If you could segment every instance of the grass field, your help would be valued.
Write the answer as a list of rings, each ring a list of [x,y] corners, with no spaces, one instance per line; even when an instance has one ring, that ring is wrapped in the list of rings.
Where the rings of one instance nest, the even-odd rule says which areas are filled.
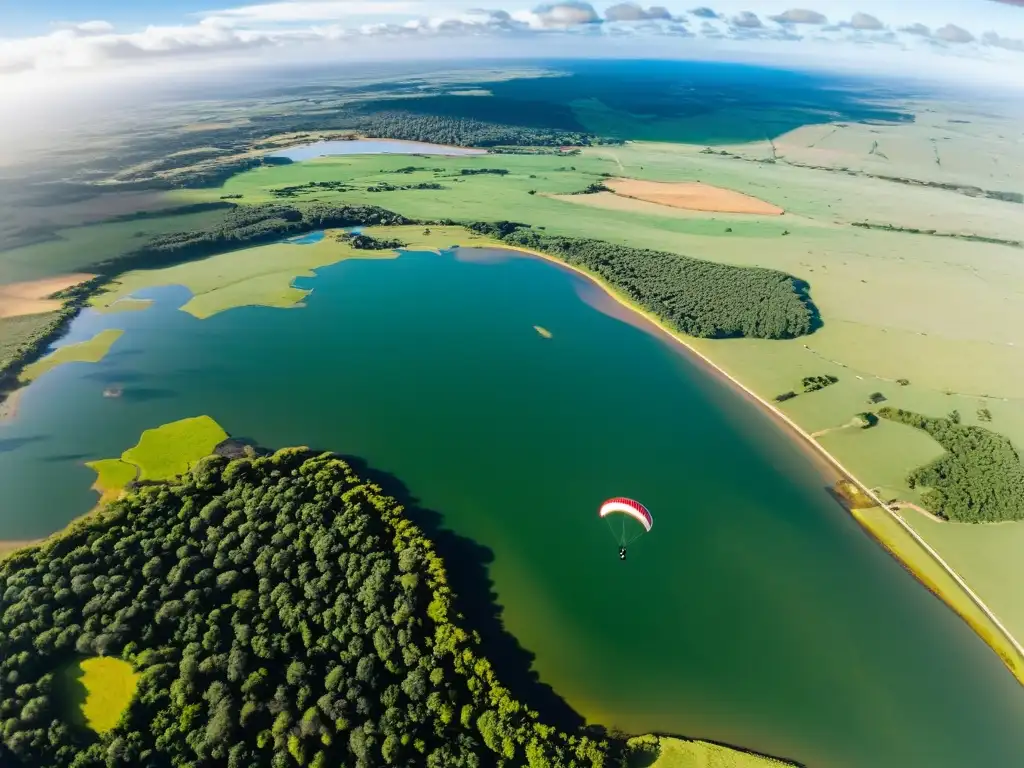
[[[663,736],[658,738],[660,751],[653,763],[645,760],[630,761],[631,768],[787,768],[793,764],[773,758],[733,749],[713,743],[696,740],[689,740]],[[640,737],[641,741],[651,737]]]
[[[0,362],[11,355],[30,339],[49,327],[56,313],[48,312],[49,313],[0,318]]]
[[[138,444],[124,452],[121,458],[124,463],[139,467],[139,480],[166,480],[182,474],[199,459],[211,454],[216,445],[229,436],[210,416],[198,416],[177,421],[144,431]],[[99,480],[107,482],[124,476],[120,467],[115,471],[105,464],[98,470]]]
[[[97,473],[97,479],[92,488],[101,494],[99,504],[108,503],[116,499],[128,483],[136,479],[139,473],[139,468],[120,459],[106,459],[85,463]]]
[[[95,657],[73,662],[59,670],[58,685],[64,700],[66,716],[72,725],[85,726],[100,735],[113,729],[134,697],[140,676],[128,663],[120,659],[109,657]]]
[[[119,307],[130,294],[141,289],[161,285],[184,285],[194,294],[181,309],[200,319],[237,307],[254,305],[284,308],[299,307],[309,291],[293,286],[295,278],[316,276],[311,270],[351,258],[369,259],[396,258],[396,251],[359,250],[335,239],[337,232],[332,230],[319,242],[310,244],[279,243],[235,251],[162,269],[131,272],[121,276],[109,292],[94,297],[93,306],[103,311]],[[379,238],[399,239],[415,249],[432,250],[448,248],[454,245],[487,245],[491,240],[459,227],[437,227],[430,230],[417,226],[366,228],[366,233]]]
[[[43,358],[25,367],[18,379],[23,383],[28,383],[56,367],[63,364],[75,362],[96,363],[103,359],[109,351],[111,347],[124,332],[118,329],[105,329],[87,341],[61,346]]]
[[[905,565],[924,585],[944,599],[999,655],[1018,679],[1024,684],[1024,658],[1005,640],[1005,636],[959,587],[953,578],[889,513],[878,507],[864,509],[855,509],[852,513],[865,528],[888,550],[898,557]],[[995,592],[989,589],[982,596],[1005,624],[1007,619],[991,601],[1001,590],[1005,596],[1020,581],[1016,578],[1009,581],[1000,581]],[[981,532],[985,545],[993,543],[992,532],[1000,526],[959,526]],[[995,570],[1005,569],[1006,561],[995,557],[998,551],[992,550],[988,554],[996,560]],[[1012,549],[1016,552],[1021,543],[1024,529],[1017,529]],[[954,549],[964,549],[963,540],[957,535]],[[928,522],[935,527],[946,528],[955,524]],[[968,580],[957,564],[950,562],[963,579]],[[946,546],[941,552],[944,558],[950,553]],[[927,519],[915,513],[919,522]],[[980,583],[974,582],[972,588],[980,587]],[[915,530],[921,531],[921,525],[915,525]],[[1004,572],[998,576],[1010,576]]]

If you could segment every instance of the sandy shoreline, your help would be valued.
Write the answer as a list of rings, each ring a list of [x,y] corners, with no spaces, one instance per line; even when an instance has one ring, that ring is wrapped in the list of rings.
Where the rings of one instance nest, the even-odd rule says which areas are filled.
[[[598,276],[543,252],[501,244],[490,247],[518,252],[542,259],[582,276],[599,288],[617,303],[648,321],[656,329],[685,349],[711,372],[726,381],[741,394],[757,403],[787,431],[791,433],[819,466],[827,466],[837,478],[846,479],[858,487],[899,524],[951,577],[1002,634],[1019,655],[1024,658],[1024,647],[1000,621],[994,613],[943,558],[899,515],[893,512],[886,503],[818,443],[811,435],[777,407],[745,385],[691,344],[685,337],[669,328],[658,318],[633,304]],[[927,588],[931,590],[910,565],[894,555],[895,559]],[[1002,661],[1013,671],[998,649],[986,642]],[[873,533],[858,520],[865,532],[877,541]],[[948,601],[942,600],[949,608],[963,618]],[[971,624],[967,622],[975,632],[985,639]]]

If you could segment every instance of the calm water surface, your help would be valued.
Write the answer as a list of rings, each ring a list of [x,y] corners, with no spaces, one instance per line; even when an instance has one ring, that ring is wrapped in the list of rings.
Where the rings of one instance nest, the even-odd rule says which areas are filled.
[[[589,719],[633,731],[666,731],[733,743],[818,766],[904,768],[1024,765],[1024,691],[981,640],[875,545],[824,491],[826,482],[807,456],[760,411],[659,338],[602,313],[579,297],[593,290],[583,279],[545,262],[523,258],[457,258],[413,253],[392,261],[354,260],[323,269],[302,285],[315,288],[304,309],[241,308],[201,321],[176,310],[189,296],[179,287],[142,292],[157,302],[145,312],[103,316],[88,312],[75,322],[69,341],[87,338],[105,326],[127,329],[103,363],[61,365],[27,389],[17,421],[0,428],[0,537],[27,538],[55,530],[95,502],[87,460],[120,455],[144,429],[187,416],[209,413],[230,432],[272,447],[305,444],[364,457],[376,469],[394,473],[453,530],[494,551],[490,572],[507,627],[535,657],[539,676]],[[614,539],[595,513],[603,498],[621,494],[639,498],[653,510],[656,527],[619,562]],[[122,398],[101,396],[111,384],[124,387]],[[552,331],[551,340],[537,335],[534,324]]]
[[[281,157],[296,161],[306,160],[322,156],[354,154],[395,154],[460,155],[485,154],[485,150],[458,147],[411,141],[371,139],[357,139],[356,140],[322,141],[293,147],[269,154],[270,157]]]

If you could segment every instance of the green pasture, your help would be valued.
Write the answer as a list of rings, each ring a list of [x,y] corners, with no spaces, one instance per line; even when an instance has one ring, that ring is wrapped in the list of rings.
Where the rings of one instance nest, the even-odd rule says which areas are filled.
[[[630,768],[786,768],[793,765],[781,760],[735,749],[705,741],[684,739],[664,736],[658,737],[648,736],[631,739],[630,744],[645,743],[651,739],[657,739],[659,752],[653,761],[643,758],[630,760]]]
[[[120,459],[104,459],[86,463],[86,465],[97,473],[97,478],[92,487],[101,494],[100,503],[106,503],[117,498],[122,490],[126,487],[128,483],[136,479],[139,473],[139,468]]]
[[[4,360],[15,353],[22,345],[49,327],[49,326],[57,312],[44,313],[3,318],[0,318],[0,361]]]
[[[30,382],[61,364],[76,362],[96,363],[102,360],[109,351],[111,347],[124,332],[118,329],[105,329],[89,340],[59,347],[41,359],[25,367],[19,376],[19,380],[23,383]]]
[[[144,431],[138,444],[124,452],[121,458],[123,462],[138,467],[140,480],[167,480],[184,473],[198,460],[212,453],[214,448],[229,436],[210,416],[198,416],[177,421]],[[111,476],[108,470],[107,479]]]
[[[140,676],[127,661],[111,657],[93,657],[72,662],[58,671],[58,689],[62,697],[67,720],[72,725],[88,728],[98,734],[104,734],[115,727],[134,697]]]
[[[309,244],[278,243],[234,251],[161,269],[132,271],[121,276],[109,291],[93,298],[94,307],[104,311],[118,307],[133,293],[143,288],[164,285],[183,285],[194,295],[181,309],[201,319],[232,308],[255,305],[284,308],[298,307],[309,292],[293,285],[295,278],[316,276],[312,270],[350,258],[396,258],[396,251],[359,250],[337,240],[338,231],[328,231],[322,241]],[[435,227],[426,235],[424,226],[368,228],[365,233],[382,238],[399,239],[413,248],[428,249],[446,248],[457,244],[480,245],[492,242],[460,227]]]

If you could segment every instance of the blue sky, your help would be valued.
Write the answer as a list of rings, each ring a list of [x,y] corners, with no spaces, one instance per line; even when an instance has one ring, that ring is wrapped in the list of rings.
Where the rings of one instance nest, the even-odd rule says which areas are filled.
[[[269,0],[248,3],[221,0],[0,0],[0,92],[16,83],[39,85],[68,82],[70,75],[112,73],[139,75],[175,70],[289,59],[401,58],[445,55],[458,50],[470,55],[624,55],[688,58],[759,59],[776,63],[922,75],[1024,83],[1024,0],[720,0],[703,5],[655,0],[656,6],[564,0],[541,5],[521,0]]]

